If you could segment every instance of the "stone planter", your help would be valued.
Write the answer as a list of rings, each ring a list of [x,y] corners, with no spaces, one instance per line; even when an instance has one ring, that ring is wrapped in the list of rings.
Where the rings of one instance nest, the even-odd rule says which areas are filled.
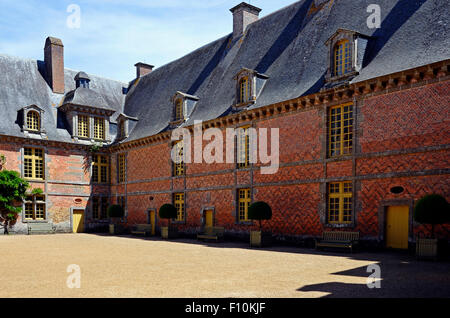
[[[253,247],[263,247],[271,245],[272,241],[272,233],[268,232],[255,231],[251,231],[250,236],[250,246]]]
[[[416,257],[420,259],[437,259],[438,255],[438,241],[437,239],[433,239],[417,238],[416,247]]]
[[[162,239],[172,239],[177,237],[178,236],[178,232],[176,228],[162,227],[161,228],[161,235]]]
[[[109,227],[109,233],[112,235],[116,235],[123,234],[124,232],[124,227],[122,225],[114,224],[110,224]]]

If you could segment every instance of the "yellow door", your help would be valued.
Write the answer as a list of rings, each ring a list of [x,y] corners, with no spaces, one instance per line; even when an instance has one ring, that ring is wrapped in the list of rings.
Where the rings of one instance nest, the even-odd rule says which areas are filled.
[[[73,233],[82,233],[84,230],[84,210],[74,210],[73,213]]]
[[[386,222],[386,240],[388,248],[403,249],[408,249],[409,225],[409,206],[393,206],[388,208]]]
[[[156,213],[153,209],[151,212],[150,210],[150,218],[151,230],[151,234],[153,237],[156,233],[155,234],[156,226]]]
[[[205,211],[205,227],[213,227],[213,211],[209,210],[207,211]]]

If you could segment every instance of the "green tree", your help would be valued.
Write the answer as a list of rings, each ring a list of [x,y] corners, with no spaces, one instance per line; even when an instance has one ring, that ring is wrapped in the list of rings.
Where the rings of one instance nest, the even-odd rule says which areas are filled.
[[[9,234],[8,230],[10,223],[16,220],[18,213],[22,212],[22,207],[21,203],[26,195],[26,192],[30,184],[25,180],[21,178],[19,173],[15,171],[3,170],[0,173],[0,221],[4,228],[4,233]]]
[[[270,220],[272,217],[272,210],[270,206],[270,205],[265,202],[261,201],[253,203],[249,208],[248,211],[248,218],[252,220],[258,220],[260,225],[260,231],[262,231],[262,220]]]
[[[168,225],[170,228],[170,220],[176,218],[177,216],[177,210],[175,206],[171,204],[164,204],[164,205],[160,207],[159,214],[160,218],[163,219],[167,219],[168,221]]]
[[[416,222],[423,224],[430,224],[432,228],[431,230],[433,239],[435,235],[435,225],[445,224],[450,222],[450,205],[443,196],[436,194],[430,194],[421,198],[416,204],[414,210],[414,218]]]

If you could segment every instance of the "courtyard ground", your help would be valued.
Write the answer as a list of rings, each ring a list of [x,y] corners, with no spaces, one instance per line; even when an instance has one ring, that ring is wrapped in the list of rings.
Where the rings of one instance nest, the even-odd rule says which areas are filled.
[[[163,241],[157,238],[140,238],[82,234],[65,234],[67,235],[0,236],[0,271],[2,275],[0,282],[0,297],[164,297],[239,297],[407,297],[450,297],[450,262],[437,262],[417,261],[413,256],[396,252],[350,254],[346,253],[320,252],[292,247],[275,247],[264,249],[251,249],[244,243],[203,244],[193,240]],[[380,264],[382,278],[380,289],[369,289],[366,284],[368,276],[367,265]],[[66,282],[69,275],[66,268],[72,264],[79,265],[81,270],[81,289],[68,289]]]

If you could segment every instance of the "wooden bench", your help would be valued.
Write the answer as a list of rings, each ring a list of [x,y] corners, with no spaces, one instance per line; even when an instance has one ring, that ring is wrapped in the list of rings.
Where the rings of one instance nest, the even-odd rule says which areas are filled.
[[[204,232],[197,235],[197,239],[200,240],[209,240],[222,241],[223,239],[225,230],[224,227],[206,227],[204,230]]]
[[[152,225],[150,224],[136,224],[131,232],[132,235],[139,235],[150,236],[152,232]]]
[[[359,232],[332,231],[324,231],[321,239],[316,240],[316,249],[325,247],[334,248],[349,248],[352,253],[354,248],[359,244]]]
[[[29,235],[38,234],[54,234],[55,232],[55,230],[52,223],[28,223],[28,233]]]

